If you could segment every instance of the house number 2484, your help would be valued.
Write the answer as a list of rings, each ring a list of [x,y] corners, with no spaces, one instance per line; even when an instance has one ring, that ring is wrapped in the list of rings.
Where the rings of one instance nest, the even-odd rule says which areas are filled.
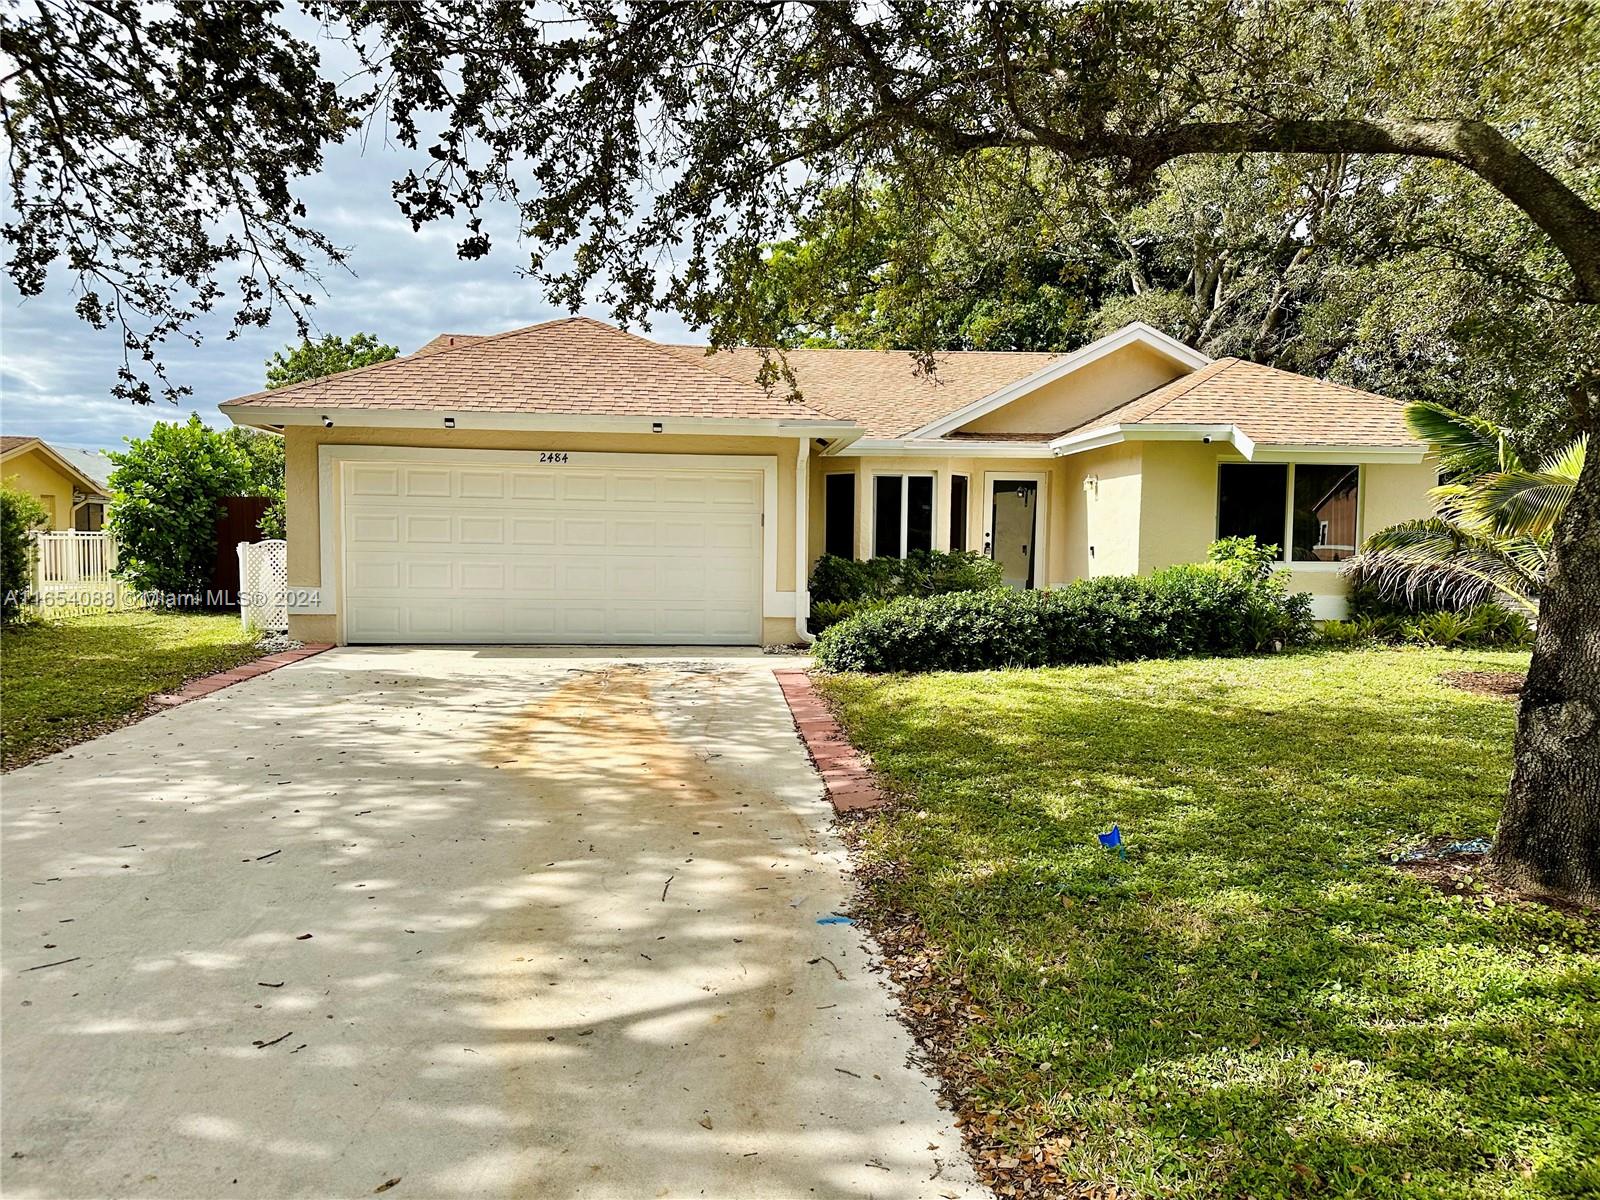
[[[568,452],[561,452],[543,451],[539,453],[539,463],[544,464],[566,464],[569,460],[569,456]]]

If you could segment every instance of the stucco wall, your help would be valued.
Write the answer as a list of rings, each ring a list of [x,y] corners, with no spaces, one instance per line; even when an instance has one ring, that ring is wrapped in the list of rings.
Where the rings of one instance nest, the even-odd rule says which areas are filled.
[[[1140,515],[1143,504],[1141,479],[1142,445],[1125,443],[1069,456],[1060,460],[1064,480],[1058,505],[1064,522],[1062,582],[1099,575],[1137,573],[1140,542]]]
[[[1189,370],[1144,346],[1135,344],[1116,351],[961,427],[967,432],[1060,433],[1175,378]]]
[[[777,512],[769,524],[777,538],[776,586],[779,593],[795,590],[795,473],[799,439],[758,437],[703,437],[678,435],[542,433],[521,431],[431,430],[336,426],[331,428],[295,426],[285,430],[287,577],[290,587],[319,587],[333,582],[321,580],[320,516],[318,450],[324,445],[427,447],[448,450],[552,450],[629,453],[774,456],[777,468]],[[331,616],[302,614],[290,617],[292,636],[319,641],[334,641],[336,624]],[[768,619],[763,632],[769,641],[794,641],[794,620]]]
[[[29,449],[6,460],[0,467],[0,477],[6,484],[39,500],[50,515],[49,530],[71,530],[75,481],[36,449]]]

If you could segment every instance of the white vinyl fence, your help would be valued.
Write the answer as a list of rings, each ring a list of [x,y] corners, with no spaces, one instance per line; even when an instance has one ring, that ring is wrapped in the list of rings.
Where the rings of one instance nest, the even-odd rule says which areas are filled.
[[[50,531],[35,534],[34,590],[41,593],[114,588],[112,573],[116,566],[116,546],[108,532]]]
[[[269,633],[282,633],[287,631],[287,589],[286,542],[280,539],[269,539],[257,543],[237,543],[240,567],[240,584],[238,592],[242,621],[246,629]]]

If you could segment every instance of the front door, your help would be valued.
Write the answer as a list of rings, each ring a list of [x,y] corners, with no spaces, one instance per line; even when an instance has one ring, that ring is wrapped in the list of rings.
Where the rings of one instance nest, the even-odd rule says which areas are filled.
[[[1035,582],[1036,542],[1038,531],[1038,483],[1033,480],[1012,480],[998,479],[991,482],[990,555],[1001,567],[1004,584],[1015,589],[1033,588]]]

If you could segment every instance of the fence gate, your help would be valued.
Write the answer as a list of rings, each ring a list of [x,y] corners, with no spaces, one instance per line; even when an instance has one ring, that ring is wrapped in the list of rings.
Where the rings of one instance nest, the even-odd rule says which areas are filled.
[[[240,583],[238,592],[242,621],[246,629],[268,633],[282,633],[287,631],[287,589],[286,542],[279,538],[252,543],[242,542],[237,544]]]

